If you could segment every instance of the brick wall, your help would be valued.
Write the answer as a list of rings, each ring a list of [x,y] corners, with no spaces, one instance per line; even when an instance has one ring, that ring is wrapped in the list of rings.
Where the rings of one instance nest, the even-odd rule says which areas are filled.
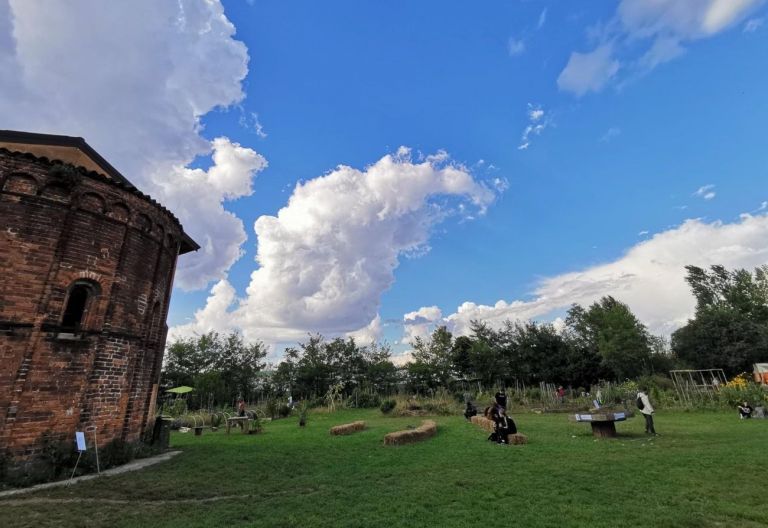
[[[151,199],[92,172],[51,170],[54,165],[46,159],[0,151],[0,352],[0,450],[15,458],[33,457],[40,450],[42,434],[49,433],[73,440],[76,429],[88,431],[89,443],[95,429],[100,445],[116,438],[132,441],[142,437],[148,424],[164,348],[166,331],[165,324],[182,229],[175,218]],[[61,328],[63,312],[75,283],[87,284],[90,293],[81,325],[76,331]]]

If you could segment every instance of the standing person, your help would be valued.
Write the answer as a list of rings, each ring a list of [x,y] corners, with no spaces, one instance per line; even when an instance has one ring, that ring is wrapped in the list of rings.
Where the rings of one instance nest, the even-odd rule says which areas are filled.
[[[242,417],[245,416],[246,412],[246,406],[245,402],[243,398],[240,398],[238,402],[238,416]]]
[[[651,404],[645,388],[640,388],[637,394],[637,405],[640,411],[643,415],[645,419],[645,430],[646,434],[657,435],[656,430],[655,432],[653,417],[654,409]]]
[[[563,386],[561,386],[563,385],[559,386],[556,392],[558,400],[560,404],[564,403],[565,394],[565,390]]]

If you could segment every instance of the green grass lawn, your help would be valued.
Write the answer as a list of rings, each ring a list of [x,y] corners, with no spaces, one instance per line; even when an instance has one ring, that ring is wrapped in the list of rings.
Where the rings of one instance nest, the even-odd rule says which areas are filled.
[[[487,433],[457,417],[437,417],[438,435],[422,444],[384,448],[382,438],[385,433],[421,423],[417,418],[384,418],[379,411],[343,411],[332,414],[313,413],[306,429],[300,429],[295,418],[267,423],[264,434],[249,435],[205,432],[202,437],[175,433],[171,444],[184,452],[172,460],[137,472],[0,500],[0,525],[4,527],[83,526],[153,526],[398,527],[496,527],[642,526],[647,527],[768,526],[768,420],[739,421],[734,413],[662,413],[655,418],[660,437],[645,437],[641,417],[617,424],[619,439],[594,440],[588,425],[568,422],[565,415],[516,414],[517,425],[530,439],[526,446],[499,446],[485,441]],[[328,427],[357,419],[368,420],[369,429],[351,436],[330,437]]]

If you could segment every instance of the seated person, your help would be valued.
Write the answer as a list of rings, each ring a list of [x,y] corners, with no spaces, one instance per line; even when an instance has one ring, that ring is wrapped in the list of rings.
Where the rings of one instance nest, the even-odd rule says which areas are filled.
[[[477,415],[477,410],[475,406],[473,405],[471,401],[467,401],[466,408],[464,412],[464,417],[468,420],[473,416]]]
[[[494,432],[489,436],[488,440],[495,441],[500,444],[508,444],[508,435],[517,433],[516,424],[510,417],[507,416],[506,411],[503,407],[497,404],[493,408],[491,412],[491,418],[494,422]]]
[[[753,411],[753,409],[747,402],[743,402],[737,407],[739,411],[740,419],[746,419],[750,418]]]

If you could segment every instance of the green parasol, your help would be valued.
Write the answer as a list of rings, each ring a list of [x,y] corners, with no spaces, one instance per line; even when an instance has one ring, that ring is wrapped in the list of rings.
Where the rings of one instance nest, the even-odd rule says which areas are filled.
[[[192,387],[186,386],[179,386],[166,390],[165,393],[184,394],[190,392],[194,390]]]

